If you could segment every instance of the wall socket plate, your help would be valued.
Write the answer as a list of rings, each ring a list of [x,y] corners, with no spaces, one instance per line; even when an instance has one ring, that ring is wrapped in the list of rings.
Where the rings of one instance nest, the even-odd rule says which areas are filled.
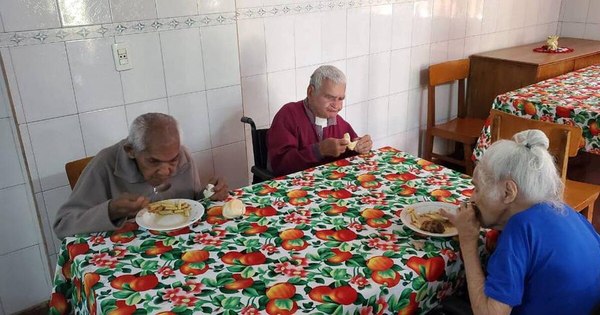
[[[116,69],[117,71],[121,71],[128,70],[133,68],[130,51],[129,47],[127,43],[118,43],[116,44],[112,44],[113,55]]]

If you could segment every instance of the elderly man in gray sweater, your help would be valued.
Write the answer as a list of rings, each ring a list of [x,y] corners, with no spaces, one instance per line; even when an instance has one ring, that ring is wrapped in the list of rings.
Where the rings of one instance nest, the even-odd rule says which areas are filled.
[[[161,193],[161,199],[176,198],[198,199],[202,197],[203,186],[200,181],[198,171],[188,150],[180,144],[180,131],[176,120],[168,115],[157,113],[147,113],[136,118],[132,124],[127,138],[99,152],[91,161],[81,175],[68,200],[58,211],[54,225],[54,231],[59,238],[84,233],[115,230],[121,226],[127,218],[132,218],[150,202],[149,197],[157,186],[170,187]],[[228,187],[222,179],[213,179],[209,182],[214,185],[212,200],[224,200],[228,194]]]

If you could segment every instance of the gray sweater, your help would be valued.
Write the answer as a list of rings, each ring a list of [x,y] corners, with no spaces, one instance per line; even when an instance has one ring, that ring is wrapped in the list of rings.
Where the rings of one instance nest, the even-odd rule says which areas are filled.
[[[116,230],[123,222],[113,222],[109,219],[108,208],[109,201],[125,192],[147,196],[153,191],[153,187],[145,181],[138,169],[135,160],[129,158],[124,149],[125,139],[118,143],[99,152],[90,162],[81,175],[68,200],[58,211],[53,227],[56,234],[60,239],[77,234]],[[170,180],[171,188],[159,194],[161,199],[180,198],[197,199],[201,197],[202,187],[195,164],[188,150],[182,146],[180,154],[180,160],[176,170]]]

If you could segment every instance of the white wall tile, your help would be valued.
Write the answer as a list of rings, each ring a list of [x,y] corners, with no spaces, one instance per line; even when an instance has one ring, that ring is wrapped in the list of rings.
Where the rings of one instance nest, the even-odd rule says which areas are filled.
[[[539,6],[544,4],[539,2],[541,1],[539,0],[528,0],[530,1],[526,1],[522,4],[526,7],[519,9],[520,13],[516,16],[519,17],[523,17],[523,14],[524,15],[528,16],[522,20],[524,26],[530,26],[538,24],[538,22],[539,14],[529,14],[535,12],[539,12]]]
[[[448,42],[446,41],[444,42],[440,42],[431,44],[430,47],[430,60],[429,64],[434,64],[446,61],[448,60]]]
[[[371,18],[370,33],[370,53],[376,53],[390,50],[392,43],[390,39],[392,36],[392,19],[393,7],[390,3],[390,5],[371,6],[371,13],[370,20]]]
[[[588,9],[590,8],[590,0],[570,0],[565,3],[563,9],[564,9],[563,14],[563,21],[570,22],[579,22],[586,21],[588,13]]]
[[[411,48],[403,48],[405,49],[396,50],[391,52],[390,89],[390,93],[393,94],[408,90],[409,86],[409,73],[408,69],[410,69],[411,52]]]
[[[12,125],[12,118],[2,118],[0,121],[0,161],[2,161],[0,164],[0,189],[11,186],[24,183],[24,177],[22,172],[18,154],[20,153],[19,147],[16,144],[11,125]]]
[[[467,19],[467,15],[468,5],[466,1],[453,1],[452,6],[449,34],[449,39],[453,39],[464,38],[466,33]],[[537,12],[536,10],[532,12]]]
[[[347,70],[346,75],[347,79],[346,100],[346,104],[353,104],[365,101],[368,99],[369,93],[369,84],[368,80],[369,76],[369,56],[363,56],[347,60]]]
[[[154,0],[110,0],[110,5],[112,13],[112,18],[113,22],[118,22],[139,20],[152,19],[156,18],[157,14],[156,5]]]
[[[297,15],[294,20],[295,30],[295,66],[300,67],[317,64],[321,62],[321,13],[312,13],[310,14]]]
[[[112,108],[89,112],[80,114],[80,119],[81,129],[83,137],[86,156],[91,156],[95,155],[101,150],[116,143],[126,137],[128,133],[128,127],[124,105]]]
[[[216,13],[229,12],[235,11],[235,0],[197,0],[200,14]]]
[[[65,173],[64,166],[67,162],[85,157],[85,154],[82,137],[77,116],[64,116],[66,117],[57,118],[29,124],[29,131],[42,189],[45,190],[58,187],[67,184],[67,178]]]
[[[192,28],[159,33],[160,37],[163,57],[167,92],[169,96],[204,90],[205,86],[204,69],[202,55],[202,48],[199,29]]]
[[[370,7],[360,7],[358,8],[351,8],[347,10],[347,57],[350,58],[365,55],[369,53],[370,41],[369,37],[370,35]]]
[[[18,86],[11,55],[9,48],[0,48],[0,52],[4,65],[7,82],[5,82],[7,85],[2,87],[3,93],[10,95],[12,100],[12,104],[6,101],[6,116],[10,111],[11,105],[14,109],[14,113],[17,123],[22,123],[26,121],[23,107]],[[3,90],[6,88],[8,90]]]
[[[461,39],[452,40],[448,42],[448,60],[455,60],[463,58],[464,54],[465,43],[465,39],[461,37]]]
[[[446,41],[449,39],[449,35],[451,23],[453,2],[452,0],[433,0],[433,10],[431,36],[431,42],[435,43],[437,42]]]
[[[409,130],[421,127],[424,128],[426,123],[427,107],[427,89],[416,88],[409,91],[408,97],[407,120],[407,130]]]
[[[206,85],[207,89],[217,88],[240,84],[239,59],[238,52],[236,26],[233,24],[202,28],[201,29],[202,42]]]
[[[129,43],[129,53],[133,68],[129,70],[123,71],[121,73],[125,103],[131,103],[161,98],[166,96],[165,82],[163,68],[163,62],[162,58],[159,38],[157,33],[149,33],[125,36],[120,36],[116,38],[116,43]]]
[[[60,27],[60,23],[56,3],[54,0],[21,0],[19,1],[0,1],[0,11],[2,13],[3,24],[6,32],[16,31],[33,30],[39,29]]]
[[[279,109],[284,105],[291,102],[295,102],[305,97],[305,95],[298,97],[296,96],[295,81],[295,70],[287,70],[284,71],[269,73],[267,77],[268,84],[269,114],[270,118],[269,121],[272,121]]]
[[[408,91],[406,91],[401,93],[392,95],[389,97],[388,134],[393,135],[398,134],[405,131],[407,126],[407,120],[408,98]]]
[[[467,37],[475,35],[479,35],[481,33],[483,13],[484,0],[468,0],[467,5],[467,10],[466,33]]]
[[[540,4],[538,18],[538,23],[546,23],[558,21],[561,4],[563,0],[545,0],[541,6]]]
[[[584,34],[584,38],[595,40],[600,40],[600,24],[595,24],[589,23],[587,24],[586,25],[586,29]]]
[[[294,68],[295,64],[294,44],[294,20],[284,16],[285,17],[275,17],[264,20],[266,48],[267,72],[272,72]]]
[[[112,55],[112,45],[115,41],[110,38],[104,38],[100,39],[95,39],[67,42],[67,50],[77,105],[79,112],[85,112],[120,105],[124,103],[120,74],[115,70],[114,61]]]
[[[156,0],[157,14],[159,18],[185,16],[198,14],[198,5],[197,0]],[[200,1],[203,2],[208,2],[206,1]]]
[[[239,154],[245,151],[245,141],[239,142],[213,149],[213,157],[216,177],[217,176],[225,178],[230,188],[233,189],[249,185],[248,175],[246,171],[247,167],[247,163],[246,154]]]
[[[412,23],[414,11],[413,3],[402,3],[398,4],[394,4],[393,7],[392,47],[392,49],[397,49],[401,48],[410,47],[412,42]]]
[[[295,77],[296,97],[298,100],[306,98],[307,94],[307,89],[310,83],[310,77],[315,70],[316,70],[318,66],[309,66],[301,68],[297,68],[295,72]],[[342,71],[344,70],[339,69]]]
[[[21,137],[21,142],[23,146],[23,153],[28,165],[29,171],[34,192],[38,192],[42,190],[41,189],[40,177],[37,170],[37,166],[33,152],[33,147],[30,140],[30,136],[28,126],[27,124],[22,124],[18,126]]]
[[[263,0],[235,0],[237,8],[245,8],[261,6],[263,4]],[[201,1],[203,0],[198,0]]]
[[[464,57],[468,57],[471,55],[483,51],[481,50],[480,49],[480,40],[481,36],[477,36],[469,37],[465,38],[464,51]]]
[[[240,85],[236,86],[207,91],[207,97],[210,122],[210,131],[213,147],[221,146],[243,140],[243,127],[240,119],[242,116],[242,103],[241,90]]]
[[[321,29],[322,51],[322,60],[325,62],[342,59],[346,57],[346,14],[346,10],[334,10],[322,13]]]
[[[0,256],[16,250],[34,245],[38,242],[38,235],[36,229],[38,225],[33,214],[35,212],[26,190],[27,186],[23,184],[0,190],[0,200],[2,200],[2,210],[0,210],[0,238],[4,240],[0,245]]]
[[[215,176],[214,169],[214,164],[213,160],[212,149],[203,151],[192,153],[192,157],[194,160],[197,168],[200,174],[201,184],[207,184],[210,179]]]
[[[431,46],[427,45],[420,46],[411,48],[411,58],[409,80],[409,86],[411,89],[417,87],[422,84],[426,84],[426,80],[427,76],[426,71],[429,65],[430,53],[430,47]]]
[[[65,43],[55,43],[53,44],[27,46],[11,48],[11,52],[24,110],[27,121],[33,121],[76,113],[77,111],[67,59]]]
[[[390,80],[390,51],[377,54],[373,54],[369,56],[369,77],[368,82],[369,99],[371,99],[385,96],[389,94]]]
[[[368,132],[374,140],[380,138],[387,136],[388,126],[387,122],[388,116],[388,97],[384,97],[368,101]]]
[[[346,115],[345,119],[352,127],[356,133],[360,136],[364,135],[368,133],[368,121],[369,111],[368,102],[364,102],[344,106],[346,109]]]
[[[265,32],[263,19],[243,19],[238,21],[238,29],[241,75],[243,77],[266,73],[266,61]]]
[[[94,24],[109,23],[111,22],[111,17],[109,4],[108,0],[58,0],[62,24],[64,26],[90,25]]]
[[[132,123],[135,118],[143,114],[151,112],[155,112],[160,113],[169,114],[168,103],[166,97],[161,99],[153,100],[144,102],[129,104],[125,106],[128,126]]]
[[[41,223],[42,232],[44,236],[45,247],[49,255],[56,254],[60,248],[56,248],[57,238],[54,233],[53,229],[52,224],[49,220],[48,215],[43,197],[43,192],[38,192],[40,193],[35,193],[35,198],[38,216]]]
[[[60,250],[61,245],[61,241],[56,236],[53,231],[53,225],[55,221],[57,213],[60,208],[68,199],[71,193],[71,189],[70,186],[63,186],[58,188],[48,190],[43,192],[43,198],[49,225],[50,230],[52,231],[50,240],[51,239],[57,252]]]
[[[412,45],[415,46],[421,45],[429,43],[431,38],[432,18],[432,9],[433,5],[432,0],[427,0],[423,1],[418,1],[414,2],[414,13],[412,29]]]
[[[242,78],[242,87],[243,109],[244,116],[247,116],[253,119],[257,126],[267,125],[270,124],[267,84],[267,75],[258,75],[249,77]]]
[[[0,256],[0,283],[9,284],[0,286],[0,296],[2,296],[2,305],[6,313],[10,314],[30,307],[47,300],[51,288],[49,282],[49,276],[45,271],[47,267],[46,259],[41,256],[40,248],[36,245],[6,255]]]
[[[403,150],[404,151],[415,156],[419,156],[420,152],[421,141],[422,137],[419,128],[413,128],[415,129],[408,130],[404,133],[404,137],[408,140],[404,142]]]
[[[496,31],[497,17],[497,13],[499,0],[485,0],[484,2],[482,19],[481,32],[482,34],[486,34],[491,33]]]
[[[587,23],[600,23],[600,1],[596,0],[592,0],[589,7],[587,19]]]
[[[183,134],[183,143],[193,152],[209,149],[211,146],[211,138],[208,108],[206,98],[206,92],[199,92],[170,97],[169,104],[170,114],[177,119],[182,130]]]

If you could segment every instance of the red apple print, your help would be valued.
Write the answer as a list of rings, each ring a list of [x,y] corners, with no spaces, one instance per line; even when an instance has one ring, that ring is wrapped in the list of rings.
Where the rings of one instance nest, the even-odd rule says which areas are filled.
[[[439,279],[445,272],[445,262],[443,258],[439,256],[434,257],[427,259],[415,256],[412,256],[407,262],[407,266],[413,270],[418,274],[422,276],[429,282],[435,281]],[[421,267],[424,267],[425,275],[421,274]]]
[[[283,283],[278,283],[270,287],[266,290],[266,295],[269,299],[273,300],[274,299],[290,299],[294,296],[296,292],[296,288],[295,286],[291,284],[286,282],[281,282]]]
[[[597,122],[595,120],[591,120],[588,125],[590,132],[593,136],[598,136],[600,133],[600,129]]]
[[[89,249],[89,245],[86,243],[79,243],[77,244],[71,244],[67,245],[67,250],[69,254],[69,257],[71,261],[77,256],[81,254],[86,254]]]
[[[350,192],[344,189],[339,189],[341,190],[334,191],[332,195],[334,198],[341,199],[345,199],[351,197],[352,195]]]
[[[320,239],[325,241],[334,240],[334,238],[335,230],[320,230],[315,233],[315,236]]]
[[[411,315],[416,314],[418,308],[418,304],[416,301],[416,293],[414,292],[410,294],[409,299],[409,304],[399,310],[398,315]]]
[[[114,243],[120,244],[124,244],[129,242],[135,239],[135,233],[131,231],[126,232],[118,233],[117,234],[116,231],[110,236],[110,240]]]
[[[395,156],[390,159],[390,164],[399,164],[404,162],[406,158],[400,157]]]
[[[139,292],[144,291],[146,291],[154,288],[158,284],[158,280],[155,274],[149,274],[149,275],[141,276],[135,279],[130,283],[130,287],[134,290]]]
[[[287,195],[290,198],[299,198],[307,196],[308,192],[305,190],[296,189],[288,192]]]
[[[348,160],[342,159],[340,160],[338,160],[332,163],[332,164],[337,166],[340,167],[350,165],[350,162]]]
[[[239,274],[233,274],[232,277],[234,281],[224,285],[224,289],[225,288],[229,290],[242,290],[249,287],[253,285],[254,281],[252,278],[244,278]]]
[[[463,196],[471,197],[474,190],[475,189],[465,189],[460,192]]]
[[[113,310],[108,313],[110,315],[130,315],[134,314],[137,309],[136,309],[135,305],[127,305],[125,300],[119,300],[115,303],[117,307],[117,308]]]
[[[86,296],[90,296],[90,294],[91,290],[96,283],[100,280],[100,276],[98,274],[91,272],[93,273],[86,273],[84,276],[84,282],[83,280],[85,294]]]
[[[382,184],[376,181],[369,181],[367,182],[361,182],[361,186],[364,188],[371,189],[375,189],[380,187],[381,185]]]
[[[112,280],[111,282],[110,280],[110,285],[114,288],[118,290],[122,290],[124,285],[130,283],[137,278],[133,275],[120,275]]]
[[[215,207],[210,207],[207,211],[207,216],[222,216],[222,206],[213,206]]]
[[[336,204],[331,204],[332,208],[330,210],[326,211],[326,214],[330,215],[334,215],[341,214],[347,212],[348,208],[349,207],[344,206],[340,206]]]
[[[311,203],[311,200],[308,198],[304,197],[300,197],[298,198],[290,198],[288,202],[292,205],[297,206],[303,206],[307,205]]]
[[[366,219],[373,219],[380,218],[384,216],[384,212],[382,210],[371,208],[367,208],[361,212],[361,216]]]
[[[423,170],[434,172],[432,171],[438,171],[442,169],[442,166],[434,164],[429,165],[423,166]]]
[[[266,184],[264,184],[263,186],[262,184],[262,188],[258,193],[258,195],[267,195],[278,191],[278,189],[270,186]]]
[[[371,274],[371,278],[377,283],[391,288],[392,287],[396,286],[402,278],[400,274],[394,270],[390,269],[391,270],[381,271],[375,271]]]
[[[556,115],[562,118],[569,118],[571,117],[572,109],[568,107],[561,106],[557,106],[556,109]]]
[[[336,248],[332,248],[331,251],[336,255],[327,259],[327,261],[331,263],[338,264],[344,262],[349,259],[353,257],[352,253],[345,251],[341,251],[340,249]]]
[[[258,252],[253,252],[242,255],[239,259],[240,263],[247,266],[254,265],[259,265],[265,263],[266,259],[265,255],[261,252],[257,251]]]
[[[292,300],[286,299],[281,300],[276,298],[275,300],[271,300],[267,303],[266,308],[266,312],[270,315],[290,315],[295,314],[298,308],[296,302]],[[284,305],[286,307],[282,307],[278,307],[278,305]]]
[[[177,313],[170,311],[167,311],[163,312],[157,313],[157,315],[177,315]]]
[[[249,228],[243,232],[243,234],[248,235],[255,235],[260,234],[265,232],[268,228],[267,226],[260,225],[256,223],[251,223],[250,228]]]
[[[70,260],[69,262],[68,260],[62,268],[62,272],[63,276],[67,279],[71,279],[72,277],[71,271],[72,261]]]
[[[431,196],[436,197],[449,197],[453,194],[450,191],[442,189],[437,189],[431,192]]]
[[[416,188],[405,185],[402,185],[401,188],[403,188],[399,191],[399,195],[404,196],[411,196],[415,194],[417,190]]]
[[[383,218],[378,218],[376,219],[368,219],[366,220],[366,224],[374,228],[386,228],[390,226],[391,226],[392,222],[390,220]]]
[[[317,192],[317,195],[322,198],[328,198],[333,194],[333,190],[322,190]]]
[[[366,264],[367,268],[368,268],[373,271],[382,271],[390,269],[394,264],[392,259],[388,257],[384,256],[374,256],[367,260]]]
[[[211,224],[212,225],[219,225],[224,223],[228,221],[224,217],[214,216],[208,216],[207,219],[207,223]]]
[[[208,251],[204,250],[191,250],[184,253],[181,258],[184,262],[196,263],[197,262],[202,262],[208,259],[210,255]]]
[[[409,181],[417,178],[417,176],[411,173],[407,172],[406,173],[398,174],[398,178],[403,181]]]
[[[160,255],[169,251],[172,250],[172,246],[164,246],[162,241],[157,241],[154,246],[146,250],[145,253],[148,255],[155,256]]]
[[[536,114],[537,111],[535,105],[533,103],[529,102],[527,102],[524,107],[524,109],[525,113],[532,116]]]
[[[265,207],[259,208],[256,213],[258,217],[264,217],[273,216],[277,214],[277,210],[271,206],[267,206]]]
[[[346,176],[346,173],[337,171],[333,171],[328,177],[328,179],[334,180],[336,179],[340,179]]]
[[[69,306],[65,298],[62,294],[58,293],[54,292],[56,293],[52,293],[51,298],[49,305],[50,309],[54,309],[57,313],[61,315],[66,314]],[[53,314],[52,312],[49,313]]]
[[[304,232],[301,230],[296,229],[294,228],[290,228],[292,229],[288,229],[281,232],[280,233],[279,235],[282,240],[293,240],[301,238],[304,236]]]
[[[232,265],[237,263],[235,261],[242,257],[244,255],[239,252],[235,251],[232,251],[225,254],[221,257],[221,259],[224,263]]]
[[[358,296],[356,290],[351,287],[346,285],[347,286],[341,286],[334,289],[332,291],[329,295],[329,296],[335,303],[345,305],[349,305],[355,302]]]
[[[300,239],[297,239],[293,240],[285,240],[283,241],[281,247],[289,251],[290,250],[294,250],[299,251],[305,249],[308,245],[308,243],[304,240]]]
[[[352,230],[346,229],[336,231],[333,235],[333,238],[338,241],[343,242],[351,241],[357,238],[357,235]]]
[[[136,222],[128,221],[128,222],[124,222],[126,223],[120,228],[114,231],[114,233],[122,233],[134,231],[138,229],[139,227]]]
[[[329,295],[333,290],[333,289],[328,286],[317,286],[312,289],[309,293],[309,297],[314,301],[319,302],[324,302],[324,297]]]
[[[194,275],[199,275],[205,273],[209,268],[208,264],[207,264],[203,262],[198,262],[196,263],[184,263],[179,269],[182,274],[189,275],[189,276]]]
[[[357,178],[358,181],[363,182],[367,182],[374,181],[376,180],[376,176],[372,174],[362,174],[364,175],[359,175]]]

